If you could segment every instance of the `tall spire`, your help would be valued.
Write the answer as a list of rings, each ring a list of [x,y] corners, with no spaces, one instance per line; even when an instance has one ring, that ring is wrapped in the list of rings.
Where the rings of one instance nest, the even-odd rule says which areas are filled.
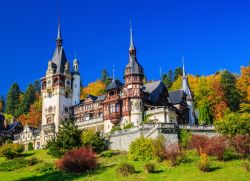
[[[183,72],[182,87],[183,92],[184,91],[187,96],[191,96],[192,95],[188,82],[185,70],[184,61],[184,57],[182,57],[183,68]]]
[[[133,38],[132,24],[131,18],[130,20],[130,45],[129,50],[132,51],[130,50],[135,50],[135,48]]]
[[[57,42],[57,46],[61,47],[62,45],[61,31],[60,19],[59,21],[58,19],[58,32],[56,42]]]
[[[184,57],[182,57],[183,70],[183,78],[187,76],[186,75],[184,63]]]

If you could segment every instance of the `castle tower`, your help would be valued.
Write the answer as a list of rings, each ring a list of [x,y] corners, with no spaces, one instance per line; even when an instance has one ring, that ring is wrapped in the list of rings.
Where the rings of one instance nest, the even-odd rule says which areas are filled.
[[[128,101],[127,99],[130,109],[130,122],[132,122],[135,126],[139,125],[142,120],[142,114],[143,108],[142,104],[143,92],[142,93],[143,85],[143,79],[144,75],[143,73],[143,69],[139,63],[138,63],[136,55],[136,49],[134,44],[133,37],[132,27],[130,24],[130,38],[129,57],[129,61],[125,69],[124,77],[125,81],[125,86],[127,90],[128,96]],[[125,104],[126,106],[126,103],[122,103]]]
[[[188,81],[188,79],[185,71],[184,60],[183,62],[183,71],[182,88],[183,92],[186,94],[186,98],[188,110],[188,117],[189,121],[188,119],[190,125],[196,124],[195,123],[195,116],[193,102],[193,98],[192,93],[189,86]]]
[[[75,55],[75,58],[73,62],[73,70],[72,74],[73,78],[72,87],[73,90],[72,95],[72,105],[75,105],[80,103],[80,79],[79,66],[79,62],[76,57]]]
[[[43,101],[42,108],[42,122],[41,141],[41,145],[45,145],[48,140],[55,136],[55,134],[58,130],[59,125],[61,120],[68,117],[68,109],[72,104],[72,76],[70,70],[69,62],[67,61],[65,53],[62,45],[62,41],[60,23],[58,25],[58,32],[56,42],[56,48],[53,55],[52,59],[48,62],[48,66],[47,71],[45,77],[41,78],[41,82],[42,86],[41,85],[42,103]]]

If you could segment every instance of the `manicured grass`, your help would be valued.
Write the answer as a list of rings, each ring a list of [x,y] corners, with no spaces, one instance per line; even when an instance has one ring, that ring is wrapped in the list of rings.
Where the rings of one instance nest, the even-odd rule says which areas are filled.
[[[9,172],[0,172],[0,178],[5,181],[12,180],[28,181],[32,180],[41,181],[51,180],[55,181],[70,180],[103,181],[117,180],[115,181],[132,181],[134,180],[139,181],[143,180],[148,181],[166,181],[164,180],[179,181],[193,180],[195,181],[204,180],[202,181],[211,180],[215,181],[218,180],[225,181],[223,180],[238,181],[246,181],[250,180],[250,172],[245,171],[242,166],[243,160],[236,160],[225,162],[220,162],[215,160],[211,158],[212,162],[213,170],[212,172],[206,173],[200,171],[197,166],[198,156],[192,151],[187,152],[187,159],[178,166],[174,168],[170,167],[167,161],[160,163],[155,162],[156,168],[156,173],[149,174],[145,173],[144,168],[145,162],[139,162],[129,161],[125,153],[116,154],[110,158],[104,158],[100,157],[98,160],[99,166],[95,171],[87,173],[81,174],[68,174],[57,171],[49,172],[45,173],[38,170],[44,165],[44,162],[53,163],[56,159],[52,158],[51,156],[47,155],[46,150],[40,150],[38,151],[31,151],[25,153],[25,158],[28,159],[32,157],[36,156],[41,162],[33,166],[30,166],[13,171]],[[124,162],[127,162],[131,164],[135,167],[137,173],[127,177],[121,177],[116,174],[117,165]],[[0,157],[0,162],[2,162],[6,159]]]

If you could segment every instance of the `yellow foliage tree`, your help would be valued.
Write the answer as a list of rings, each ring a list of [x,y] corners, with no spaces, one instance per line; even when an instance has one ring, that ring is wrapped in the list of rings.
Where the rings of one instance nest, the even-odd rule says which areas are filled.
[[[81,91],[81,99],[87,98],[85,97],[89,94],[96,96],[97,96],[101,95],[105,93],[105,87],[106,87],[104,83],[102,81],[98,80],[97,81],[89,83],[87,87],[83,87]]]
[[[244,67],[241,67],[241,75],[237,80],[236,86],[243,100],[241,101],[245,102],[249,102],[250,100],[250,66],[245,66],[247,67],[242,66]]]

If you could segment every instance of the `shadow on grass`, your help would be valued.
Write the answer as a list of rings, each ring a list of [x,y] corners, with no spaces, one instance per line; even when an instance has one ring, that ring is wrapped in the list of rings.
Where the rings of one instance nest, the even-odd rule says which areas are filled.
[[[156,170],[152,173],[154,174],[158,174],[164,172],[163,170]]]
[[[210,168],[209,172],[211,172],[221,169],[221,167],[219,166],[214,166]]]
[[[117,164],[110,164],[112,165],[101,166],[96,168],[98,169],[91,171],[90,171],[83,173],[77,174],[71,173],[67,173],[59,171],[49,172],[42,174],[44,175],[37,176],[33,176],[25,178],[22,178],[17,181],[21,181],[56,181],[64,181],[76,179],[82,177],[86,177],[94,175],[97,175],[105,171],[110,168],[114,167]]]
[[[30,153],[23,153],[19,156],[22,157],[26,157],[31,156],[35,154],[34,152]]]

